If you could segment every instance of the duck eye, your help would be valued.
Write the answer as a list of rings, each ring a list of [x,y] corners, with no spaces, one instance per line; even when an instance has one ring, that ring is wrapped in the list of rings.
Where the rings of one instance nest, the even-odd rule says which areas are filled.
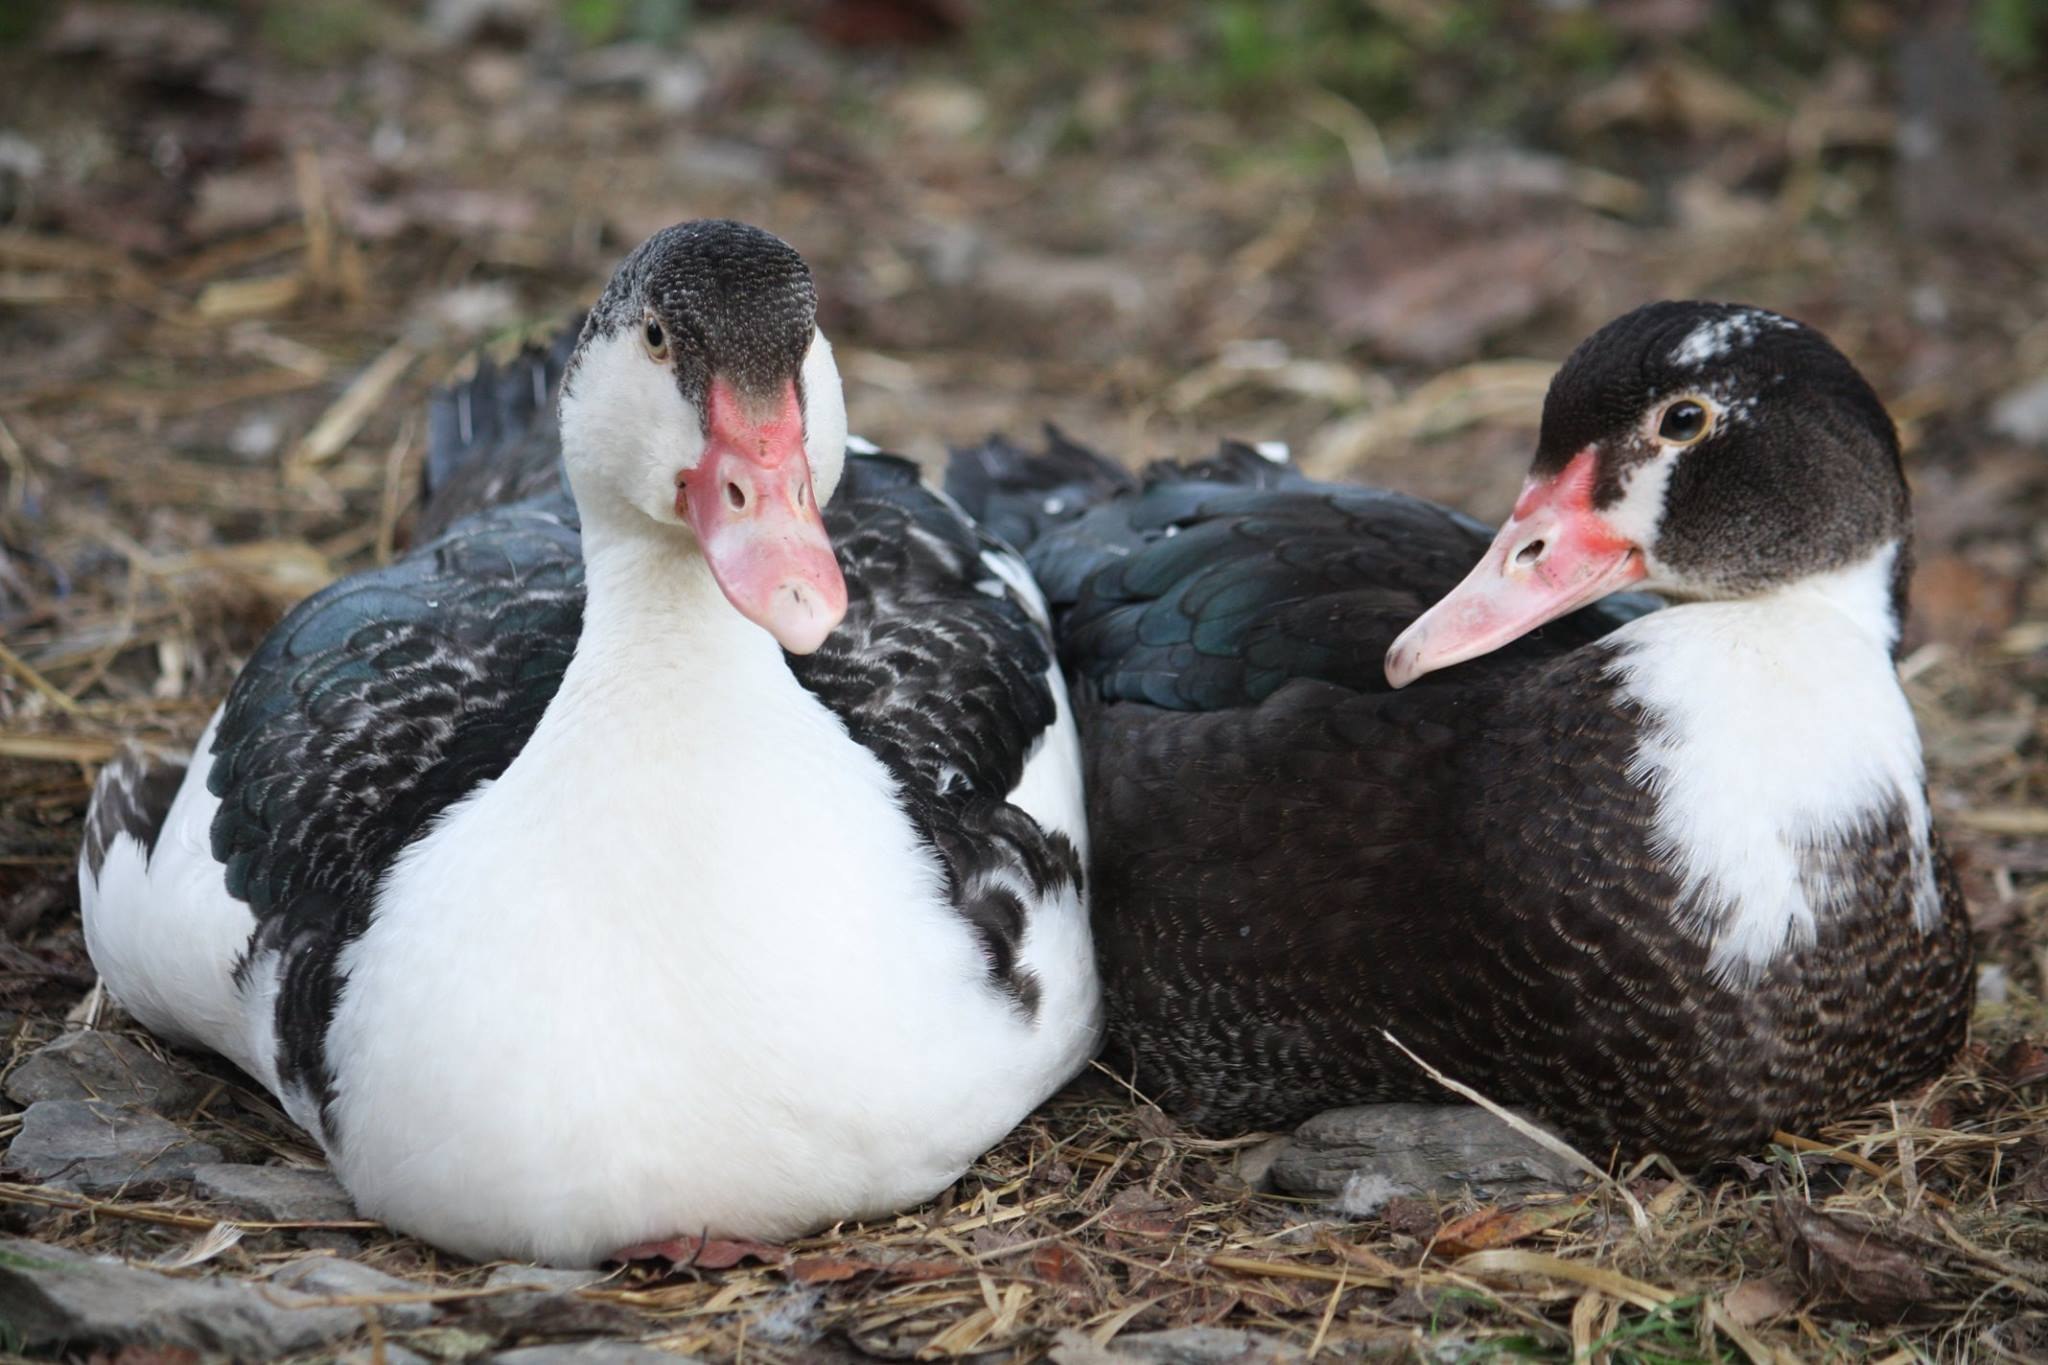
[[[1672,404],[1663,411],[1658,428],[1658,438],[1666,442],[1681,445],[1695,443],[1711,429],[1711,415],[1703,404],[1692,400],[1682,400]]]
[[[643,336],[648,351],[651,357],[658,361],[664,361],[669,353],[664,329],[658,321],[649,318],[645,325]]]

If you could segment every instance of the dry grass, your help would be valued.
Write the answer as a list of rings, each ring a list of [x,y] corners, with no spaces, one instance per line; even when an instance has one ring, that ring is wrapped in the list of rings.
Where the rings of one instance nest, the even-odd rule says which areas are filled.
[[[122,215],[152,192],[146,143],[133,138],[68,209],[18,209],[0,244],[0,990],[15,1062],[65,1027],[91,989],[69,876],[91,775],[123,738],[189,745],[255,640],[291,601],[402,546],[420,457],[422,401],[478,341],[501,346],[585,300],[623,244],[680,213],[730,213],[775,225],[817,265],[857,420],[872,437],[930,456],[942,441],[1053,417],[1133,456],[1179,452],[1218,433],[1289,436],[1319,474],[1358,473],[1498,515],[1518,476],[1544,374],[1576,333],[1643,295],[1692,291],[1751,297],[1819,316],[1898,401],[1923,507],[1923,613],[1904,667],[1927,740],[1936,808],[1961,850],[1984,958],[1999,978],[1958,1069],[1922,1095],[1703,1175],[1647,1163],[1601,1185],[1508,1209],[1402,1203],[1367,1221],[1246,1188],[1235,1163],[1257,1140],[1204,1141],[1100,1076],[1048,1105],[930,1209],[796,1243],[774,1264],[627,1272],[547,1308],[481,1287],[486,1273],[371,1226],[241,1224],[163,1190],[106,1200],[0,1184],[8,1228],[207,1274],[251,1275],[314,1247],[403,1274],[446,1311],[438,1327],[388,1339],[449,1360],[496,1343],[596,1333],[640,1338],[712,1359],[811,1360],[826,1355],[1091,1359],[1087,1343],[1191,1324],[1259,1330],[1303,1354],[1620,1360],[2023,1359],[2048,1356],[2048,1065],[2023,1040],[2048,1035],[2047,547],[2037,529],[2048,498],[2038,455],[1985,434],[1986,404],[2048,367],[2039,264],[2007,245],[1931,251],[1851,214],[1823,225],[1814,204],[1872,191],[1853,130],[1890,115],[1850,80],[1793,87],[1802,133],[1782,146],[1747,123],[1666,138],[1656,153],[1717,194],[1720,216],[1680,224],[1644,218],[1645,180],[1575,161],[1565,206],[1530,211],[1575,244],[1545,264],[1573,283],[1437,367],[1330,340],[1318,296],[1385,240],[1425,278],[1437,242],[1359,111],[1316,107],[1345,149],[1336,171],[1254,159],[1211,109],[1140,105],[1125,84],[1087,85],[1131,121],[1025,171],[1012,144],[946,123],[963,78],[941,58],[900,72],[821,48],[835,94],[804,103],[780,31],[731,19],[707,28],[715,96],[684,123],[704,148],[768,147],[772,173],[743,180],[674,170],[673,119],[611,89],[581,94],[537,125],[486,51],[393,58],[411,75],[393,119],[455,139],[397,175],[430,188],[501,196],[468,217],[392,190],[416,219],[385,236],[364,227],[370,118],[286,106],[290,153],[228,161],[277,182],[282,208],[265,220],[117,245]],[[120,70],[50,79],[0,52],[35,135],[176,122]],[[191,1127],[236,1160],[318,1161],[268,1099],[223,1068]],[[946,284],[944,224],[984,231],[981,275]],[[1955,322],[1927,334],[1899,323],[1908,288],[1939,284]],[[436,322],[481,286],[512,297],[482,323]],[[1783,169],[1783,191],[1752,205],[1737,185],[1756,163]],[[1019,273],[1062,290],[1059,308],[1004,283]],[[1135,185],[1159,208],[1142,221],[1125,207]]]
[[[712,1359],[811,1360],[825,1352],[1028,1360],[1129,1334],[1207,1324],[1269,1333],[1275,1345],[1338,1359],[1378,1353],[1448,1359],[1740,1360],[2037,1358],[2048,1317],[2048,1225],[2040,1215],[2042,1175],[2013,1178],[2048,1146],[2048,1104],[2023,1100],[1978,1049],[1926,1095],[1811,1138],[1786,1135],[1758,1160],[1683,1177],[1654,1162],[1617,1174],[1647,1215],[1638,1230],[1614,1192],[1593,1188],[1498,1208],[1406,1200],[1365,1222],[1245,1187],[1236,1159],[1262,1139],[1201,1140],[1101,1076],[1082,1081],[989,1154],[938,1203],[882,1224],[837,1229],[728,1269],[631,1267],[538,1313],[509,1288],[485,1289],[486,1272],[360,1222],[283,1224],[226,1219],[187,1199],[89,1199],[58,1190],[0,1186],[0,1197],[38,1237],[156,1264],[203,1261],[205,1273],[255,1275],[302,1254],[307,1238],[417,1283],[416,1294],[356,1296],[337,1303],[436,1303],[449,1315],[412,1344],[433,1353],[451,1325],[485,1340],[547,1339],[601,1331]],[[306,1160],[304,1141],[260,1098],[225,1080],[188,1126],[239,1155]]]

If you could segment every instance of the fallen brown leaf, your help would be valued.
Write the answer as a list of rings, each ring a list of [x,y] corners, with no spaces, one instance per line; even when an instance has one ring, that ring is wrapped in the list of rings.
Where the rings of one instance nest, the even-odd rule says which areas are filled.
[[[1039,1247],[1032,1255],[1033,1271],[1042,1279],[1052,1284],[1078,1285],[1087,1282],[1078,1259],[1066,1246],[1055,1243]]]
[[[1824,1212],[1787,1197],[1776,1204],[1777,1225],[1791,1271],[1804,1296],[1823,1306],[1871,1321],[1898,1321],[1935,1297],[1936,1292],[1926,1264],[1928,1248],[1860,1217]]]
[[[1773,1280],[1746,1280],[1722,1296],[1722,1308],[1738,1326],[1748,1328],[1788,1312],[1798,1304],[1797,1295],[1789,1288]]]
[[[827,1256],[799,1258],[782,1267],[782,1273],[795,1283],[807,1285],[843,1281],[877,1268],[871,1263]]]
[[[1434,1242],[1434,1254],[1449,1258],[1461,1257],[1470,1253],[1519,1241],[1570,1220],[1582,1210],[1586,1201],[1579,1199],[1562,1203],[1520,1208],[1487,1208],[1462,1217],[1441,1229]]]
[[[2048,1079],[2048,1048],[2031,1040],[2019,1040],[2012,1044],[1997,1063],[1998,1075],[2006,1084],[2015,1088]]]

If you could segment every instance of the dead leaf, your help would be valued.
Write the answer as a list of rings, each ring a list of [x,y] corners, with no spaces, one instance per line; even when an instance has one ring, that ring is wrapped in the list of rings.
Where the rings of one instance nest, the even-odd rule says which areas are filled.
[[[1776,1221],[1790,1269],[1804,1296],[1824,1306],[1870,1321],[1898,1321],[1933,1298],[1936,1291],[1926,1265],[1929,1248],[1860,1217],[1825,1212],[1786,1197],[1776,1204]]]
[[[1032,1255],[1033,1272],[1041,1279],[1050,1283],[1068,1285],[1085,1285],[1086,1279],[1079,1258],[1065,1246],[1055,1243],[1038,1248]]]
[[[872,1263],[826,1256],[799,1258],[783,1266],[781,1272],[793,1282],[808,1285],[844,1281],[877,1268]]]
[[[1455,1220],[1441,1230],[1434,1241],[1434,1253],[1444,1257],[1455,1258],[1488,1248],[1512,1243],[1571,1220],[1584,1208],[1586,1200],[1580,1199],[1566,1202],[1513,1209],[1496,1207],[1483,1209]]]
[[[842,1282],[866,1274],[877,1274],[883,1278],[904,1281],[918,1281],[945,1278],[966,1272],[966,1267],[959,1262],[918,1260],[879,1261],[824,1255],[797,1258],[777,1268],[794,1283],[808,1285]]]
[[[1748,1328],[1791,1311],[1797,1304],[1797,1295],[1786,1286],[1771,1280],[1747,1280],[1722,1295],[1721,1306],[1738,1327]]]
[[[732,1268],[749,1259],[770,1265],[779,1265],[788,1258],[788,1252],[782,1247],[745,1239],[725,1240],[686,1236],[632,1248],[615,1258],[635,1261],[665,1260],[674,1265],[697,1269],[716,1270]]]
[[[748,1240],[712,1240],[700,1242],[692,1264],[704,1269],[724,1269],[734,1267],[749,1259],[765,1264],[777,1264],[786,1259],[787,1252],[781,1247]]]
[[[1112,1231],[1145,1238],[1165,1238],[1178,1235],[1186,1218],[1194,1206],[1190,1200],[1165,1201],[1150,1195],[1140,1187],[1121,1191],[1113,1200],[1103,1219],[1103,1226]]]
[[[2048,1048],[2032,1041],[2023,1039],[2013,1043],[2002,1056],[1997,1065],[1998,1074],[2006,1085],[2016,1088],[2048,1079]]]

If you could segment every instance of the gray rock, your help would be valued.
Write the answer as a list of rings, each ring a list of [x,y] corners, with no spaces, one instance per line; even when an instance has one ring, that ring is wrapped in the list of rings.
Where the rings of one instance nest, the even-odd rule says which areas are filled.
[[[133,1184],[188,1179],[197,1166],[220,1162],[222,1152],[156,1115],[97,1101],[50,1099],[32,1104],[23,1114],[23,1125],[5,1158],[5,1167],[24,1179],[89,1194],[111,1193]]]
[[[1345,1213],[1368,1217],[1395,1196],[1455,1196],[1469,1192],[1478,1199],[1573,1187],[1583,1178],[1577,1168],[1522,1136],[1483,1109],[1467,1105],[1383,1104],[1327,1111],[1302,1124],[1272,1161],[1268,1178],[1279,1191],[1335,1198]]]
[[[264,1221],[311,1222],[353,1220],[356,1216],[350,1197],[330,1172],[277,1166],[216,1164],[197,1167],[194,1172],[195,1194],[202,1199],[227,1206],[241,1216]]]
[[[194,1080],[173,1070],[130,1037],[96,1030],[85,1030],[66,1034],[33,1053],[7,1077],[4,1089],[8,1098],[25,1107],[46,1100],[94,1100],[153,1109],[162,1112],[180,1112],[198,1101],[202,1092]]]
[[[568,1269],[549,1268],[525,1265],[506,1265],[494,1269],[486,1279],[485,1287],[494,1291],[516,1287],[561,1293],[572,1292],[610,1278],[611,1272],[591,1268]]]
[[[0,1238],[0,1316],[24,1347],[60,1344],[69,1349],[135,1344],[182,1348],[240,1359],[269,1359],[342,1341],[365,1329],[360,1309],[320,1306],[286,1290],[223,1278],[176,1278],[28,1240]]]
[[[1239,1330],[1208,1327],[1191,1327],[1116,1337],[1106,1345],[1097,1345],[1083,1333],[1072,1329],[1061,1330],[1049,1353],[1054,1365],[1295,1365],[1308,1359],[1307,1352],[1276,1336]]]
[[[637,1343],[622,1341],[592,1340],[588,1341],[529,1346],[486,1356],[480,1365],[687,1365],[698,1358],[680,1356]]]
[[[270,1281],[309,1298],[348,1298],[411,1295],[425,1291],[425,1286],[385,1273],[356,1261],[325,1256],[311,1256],[288,1263],[273,1273]],[[413,1328],[425,1326],[439,1314],[435,1304],[423,1302],[399,1302],[373,1305],[386,1327]],[[352,1306],[350,1310],[361,1314],[362,1306]]]

